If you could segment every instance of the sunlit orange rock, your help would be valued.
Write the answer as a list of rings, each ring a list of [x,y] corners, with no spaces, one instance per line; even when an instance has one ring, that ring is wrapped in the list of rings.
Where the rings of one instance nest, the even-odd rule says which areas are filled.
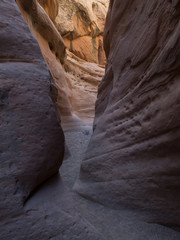
[[[58,15],[55,20],[57,28],[63,37],[65,41],[67,48],[78,57],[90,62],[94,62],[103,65],[106,63],[104,51],[102,45],[105,20],[106,15],[108,6],[108,0],[95,1],[91,0],[90,1],[76,0],[75,1],[69,0],[60,0],[59,3],[59,10]]]

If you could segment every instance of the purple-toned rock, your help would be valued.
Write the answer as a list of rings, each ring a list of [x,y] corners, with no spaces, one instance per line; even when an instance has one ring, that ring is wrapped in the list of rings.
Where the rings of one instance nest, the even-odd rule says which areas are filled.
[[[0,22],[1,26],[0,49],[0,92],[1,114],[1,187],[2,187],[1,196],[2,202],[7,206],[6,201],[6,197],[13,201],[6,192],[3,183],[9,187],[12,183],[12,188],[10,192],[23,202],[27,199],[32,191],[39,185],[57,172],[62,162],[64,151],[64,137],[55,109],[55,104],[52,100],[51,95],[55,101],[55,94],[52,80],[50,76],[46,65],[42,57],[37,43],[30,33],[22,18],[20,13],[17,9],[17,5],[12,2],[8,3],[5,1],[1,1],[1,13]]]
[[[76,239],[102,239],[93,227],[81,217],[76,208],[70,195],[66,190],[57,174],[63,159],[64,151],[64,135],[60,125],[60,120],[56,111],[57,99],[57,93],[55,85],[42,56],[38,45],[26,25],[14,0],[1,0],[0,3],[0,105],[0,214],[0,240],[22,240],[29,239],[34,240],[45,239],[63,239],[67,240]]]
[[[74,188],[82,195],[102,203],[118,208],[122,205],[135,206],[164,212],[166,217],[162,217],[159,221],[180,224],[180,98],[180,24],[179,20],[180,10],[180,2],[159,0],[145,1],[115,0],[110,2],[110,6],[106,22],[104,38],[104,43],[107,59],[106,73],[99,87],[98,99],[96,103],[96,114],[94,124],[94,132],[92,137],[82,165],[79,180]]]

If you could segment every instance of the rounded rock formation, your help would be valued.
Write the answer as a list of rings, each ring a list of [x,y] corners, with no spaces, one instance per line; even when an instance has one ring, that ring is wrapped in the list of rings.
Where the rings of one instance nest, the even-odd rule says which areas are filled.
[[[145,209],[157,210],[158,215],[154,214],[156,221],[172,225],[180,224],[180,98],[180,40],[179,1],[154,0],[150,1],[111,0],[105,27],[104,43],[107,59],[106,73],[99,86],[94,125],[94,132],[87,150],[85,159],[82,163],[79,180],[76,184],[75,189],[84,196],[119,209],[122,205],[134,206]],[[165,215],[160,217],[160,212]]]
[[[59,3],[59,10],[58,15],[55,20],[56,26],[59,31],[63,37],[63,38],[68,49],[73,53],[80,58],[85,60],[89,62],[94,62],[99,64],[104,65],[106,61],[103,46],[103,36],[105,20],[106,15],[108,6],[108,0],[95,1],[95,0],[86,1],[80,0],[60,0]]]
[[[38,0],[38,1],[45,10],[48,15],[53,22],[58,14],[59,5],[59,1],[57,0]]]

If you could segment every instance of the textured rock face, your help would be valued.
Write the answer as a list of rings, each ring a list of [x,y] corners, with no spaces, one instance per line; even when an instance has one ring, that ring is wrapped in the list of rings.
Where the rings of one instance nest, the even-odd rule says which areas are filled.
[[[28,25],[38,41],[42,53],[51,71],[56,83],[58,91],[57,103],[61,114],[62,123],[63,129],[83,124],[82,121],[85,123],[92,124],[94,116],[94,107],[97,96],[97,86],[101,79],[104,73],[104,68],[93,63],[89,63],[77,57],[72,53],[68,51],[65,51],[65,44],[60,34],[53,23],[48,18],[43,9],[34,0],[33,7],[29,8],[25,6],[26,2],[18,0],[17,2]],[[49,6],[49,12],[54,5],[48,5],[48,1],[43,1],[43,6],[46,11],[46,6]],[[69,9],[65,10],[69,12]],[[63,16],[61,16],[62,20]]]
[[[69,194],[64,187],[61,180],[58,176],[48,179],[57,173],[62,162],[64,151],[64,136],[55,109],[57,93],[52,79],[41,54],[37,43],[29,31],[14,0],[1,0],[0,5],[0,28],[1,32],[0,41],[0,110],[1,114],[0,123],[0,134],[1,138],[0,147],[0,229],[2,240],[11,239],[16,240],[35,239],[63,239],[67,240],[76,239],[94,239],[99,240],[101,238],[91,225],[81,218]],[[18,1],[26,10],[31,9],[31,4],[36,4],[36,1]],[[43,26],[46,28],[46,21]]]
[[[28,0],[17,0],[17,3],[31,31],[34,35],[38,41],[42,53],[46,61],[57,84],[58,94],[57,102],[61,115],[71,114],[72,110],[71,104],[70,104],[68,96],[68,88],[65,77],[65,73],[62,66],[66,58],[66,54],[65,45],[63,40],[60,34],[57,30],[53,23],[49,18],[44,10],[36,1],[32,1],[30,5]]]
[[[107,11],[108,5],[109,0],[94,1],[94,0],[87,1],[81,0],[74,0],[76,1],[68,0],[59,0],[59,10],[58,15],[55,20],[57,28],[63,37],[65,41],[67,48],[73,53],[77,56],[87,61],[92,62],[98,63],[104,65],[105,63],[105,56],[103,48],[103,36],[105,19]]]
[[[179,1],[129,1],[114,0],[110,2],[110,6],[105,27],[104,44],[108,61],[105,75],[99,87],[98,99],[96,103],[96,113],[94,125],[94,132],[81,168],[80,178],[75,187],[78,192],[87,197],[118,208],[123,204],[164,211],[169,216],[158,220],[163,222],[180,223],[179,215],[180,203],[180,82],[180,40],[180,26],[179,22],[180,6]]]
[[[58,10],[59,4],[58,0],[38,0],[38,1],[45,10],[48,15],[51,19],[52,21],[55,20],[55,19],[58,14]]]
[[[80,118],[85,124],[91,124],[93,123],[95,107],[95,102],[97,98],[97,91],[98,85],[100,82],[104,74],[104,68],[101,67],[94,63],[90,63],[83,60],[79,58],[73,54],[71,52],[67,51],[67,58],[64,65],[66,73],[66,77],[68,88],[68,92],[69,98],[74,114]]]
[[[24,201],[35,188],[49,177],[58,172],[59,167],[62,162],[64,149],[64,138],[51,97],[55,93],[49,90],[53,84],[51,77],[40,53],[38,45],[29,32],[20,14],[17,10],[17,7],[12,0],[10,4],[5,1],[1,1],[1,20],[0,57],[1,61],[0,65],[1,109],[1,136],[3,141],[1,141],[1,157],[2,165],[1,172],[2,182],[11,190],[9,192]],[[1,198],[5,193],[4,197],[10,198],[3,190],[5,186],[1,183],[2,191]],[[12,27],[15,22],[15,28]]]

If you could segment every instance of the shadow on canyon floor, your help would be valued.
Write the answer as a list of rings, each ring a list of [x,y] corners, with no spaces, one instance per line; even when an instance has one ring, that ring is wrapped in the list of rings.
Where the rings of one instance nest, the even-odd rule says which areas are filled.
[[[180,240],[180,234],[171,228],[169,228],[173,226],[166,227],[159,224],[153,223],[153,221],[149,221],[149,214],[144,212],[126,208],[122,206],[122,209],[120,210],[111,209],[102,205],[88,200],[82,197],[73,191],[73,186],[75,182],[79,172],[80,165],[89,142],[92,132],[91,126],[86,126],[72,130],[65,131],[66,145],[66,152],[64,161],[60,171],[61,176],[65,184],[70,191],[80,211],[82,216],[86,219],[104,236],[105,240],[148,240]]]

